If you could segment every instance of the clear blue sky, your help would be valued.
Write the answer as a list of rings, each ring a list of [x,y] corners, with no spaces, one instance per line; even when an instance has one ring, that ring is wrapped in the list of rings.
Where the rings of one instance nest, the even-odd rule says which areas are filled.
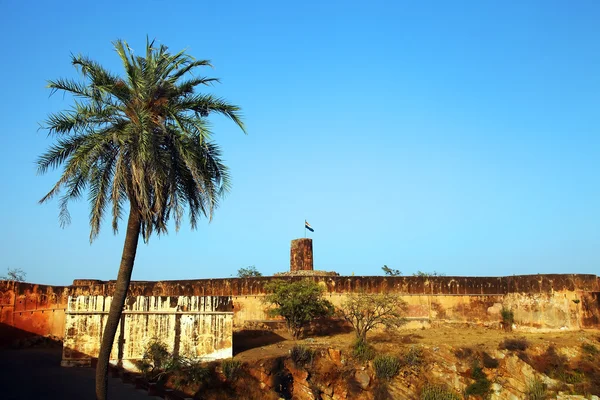
[[[198,1],[165,3],[156,1],[52,2],[0,1],[0,31],[3,41],[0,67],[3,146],[0,161],[2,193],[0,274],[9,267],[25,269],[31,282],[68,285],[75,278],[115,279],[125,231],[114,237],[108,223],[95,243],[90,246],[87,201],[71,205],[73,223],[65,229],[59,227],[57,203],[37,205],[58,175],[36,176],[34,161],[53,141],[37,128],[49,113],[70,107],[70,102],[44,88],[47,80],[78,75],[68,62],[71,53],[85,53],[118,73],[121,67],[110,42],[119,38],[142,50],[147,35],[175,50],[186,48],[193,57],[211,59],[215,68],[206,72],[223,80],[211,91],[242,107],[249,134],[245,136],[226,120],[214,118],[215,139],[221,144],[233,178],[233,188],[210,224],[203,222],[195,232],[188,226],[139,246],[133,279],[144,280],[230,277],[241,267],[254,265],[266,275],[289,269],[289,240],[303,236],[305,217],[313,227],[315,268],[350,275],[378,275],[384,263],[409,275],[418,270],[456,275],[500,275],[550,273],[600,273],[600,3],[596,1],[392,1],[388,2],[310,1]]]

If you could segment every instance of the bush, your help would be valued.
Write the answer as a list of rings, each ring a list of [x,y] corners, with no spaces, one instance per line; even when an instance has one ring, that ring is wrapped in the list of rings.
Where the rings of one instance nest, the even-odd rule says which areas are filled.
[[[300,367],[308,365],[312,363],[315,353],[315,351],[305,346],[301,345],[295,345],[291,350],[291,358],[294,363],[297,367]]]
[[[424,357],[422,348],[414,346],[411,346],[407,353],[404,356],[404,363],[411,367],[417,367],[423,364],[424,360]]]
[[[168,370],[169,374],[173,377],[173,381],[176,388],[180,389],[186,386],[195,385],[199,385],[208,381],[211,375],[211,370],[200,361],[198,360],[181,358],[176,360],[172,363],[172,367]]]
[[[227,380],[232,382],[236,380],[239,375],[241,371],[242,363],[238,360],[228,359],[223,361],[221,365],[223,373]]]
[[[454,353],[457,358],[463,360],[469,358],[471,358],[473,355],[473,350],[470,348],[458,348]]]
[[[547,398],[547,386],[539,378],[535,378],[529,382],[528,386],[527,395],[527,400],[543,400]]]
[[[491,387],[491,383],[479,365],[478,362],[474,362],[472,368],[471,377],[476,381],[467,387],[465,391],[465,396],[468,397],[471,395],[482,396],[480,397],[486,398],[490,391]]]
[[[598,349],[595,345],[591,344],[584,343],[583,345],[582,343],[582,351],[586,354],[594,357],[598,355],[600,351]]]
[[[528,347],[529,344],[525,338],[514,338],[512,339],[506,339],[502,342],[501,343],[500,342],[499,349],[503,350],[505,349],[511,351],[525,351]]]
[[[487,352],[483,352],[482,355],[482,362],[484,367],[487,368],[496,368],[500,365],[499,364],[498,360],[495,359],[490,356]]]
[[[383,380],[390,380],[399,373],[401,365],[400,359],[394,356],[388,355],[381,355],[376,357],[373,361],[373,365],[377,378]]]
[[[461,400],[461,396],[452,390],[444,386],[427,384],[421,391],[420,400]]]
[[[358,338],[354,343],[352,347],[352,353],[354,357],[358,360],[362,362],[366,362],[373,359],[375,356],[375,351],[364,339]]]
[[[514,323],[514,312],[511,310],[503,307],[501,311],[501,314],[503,326],[506,331],[512,331],[512,326]]]

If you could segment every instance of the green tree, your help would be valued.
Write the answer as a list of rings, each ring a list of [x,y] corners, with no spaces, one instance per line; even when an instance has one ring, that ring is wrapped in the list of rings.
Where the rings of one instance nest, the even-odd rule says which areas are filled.
[[[388,328],[397,328],[406,322],[404,316],[408,305],[397,294],[387,293],[379,293],[375,294],[367,293],[354,293],[348,295],[338,311],[339,315],[345,320],[354,328],[357,340],[361,343],[366,343],[367,339],[367,333],[378,326],[384,326]]]
[[[87,191],[90,204],[90,242],[98,235],[105,212],[111,207],[112,229],[116,233],[123,214],[128,212],[127,228],[118,276],[98,358],[96,377],[96,399],[106,399],[108,360],[129,285],[139,237],[147,242],[153,232],[164,235],[171,215],[178,231],[187,206],[192,229],[196,228],[199,219],[204,216],[212,220],[213,212],[229,188],[228,170],[222,161],[219,147],[212,141],[207,118],[212,113],[223,114],[244,130],[238,107],[211,95],[195,93],[198,86],[210,85],[219,80],[192,74],[202,67],[211,65],[208,60],[197,60],[182,51],[172,54],[166,46],[147,41],[144,55],[136,56],[126,42],[120,40],[113,43],[125,71],[123,76],[113,74],[96,62],[82,55],[72,56],[72,65],[82,73],[82,80],[62,79],[49,81],[48,87],[54,91],[72,95],[73,104],[70,109],[49,115],[43,126],[57,141],[37,161],[39,174],[63,166],[62,174],[52,189],[39,202],[44,203],[60,194],[59,203],[59,218],[62,226],[71,222],[67,206],[69,201],[78,199]]]
[[[391,268],[386,265],[385,264],[382,268],[386,276],[401,276],[402,274],[400,270]]]
[[[282,316],[286,321],[288,329],[295,339],[300,338],[305,328],[310,322],[317,318],[331,316],[334,311],[333,305],[328,301],[322,298],[324,289],[317,283],[307,279],[298,281],[292,282],[293,281],[276,280],[269,283],[265,288],[268,293],[265,298],[266,302],[275,306],[268,311],[273,316]]]
[[[239,269],[237,275],[239,278],[243,278],[260,277],[263,275],[259,272],[254,265],[248,267]]]

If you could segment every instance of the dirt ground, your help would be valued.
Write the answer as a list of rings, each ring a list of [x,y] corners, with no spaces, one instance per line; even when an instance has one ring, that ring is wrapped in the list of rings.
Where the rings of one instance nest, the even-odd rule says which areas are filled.
[[[491,351],[498,349],[500,343],[507,338],[525,338],[531,346],[542,345],[559,347],[578,347],[587,339],[600,342],[600,330],[559,331],[545,332],[519,332],[518,330],[511,332],[474,325],[460,324],[440,324],[424,329],[401,329],[395,332],[385,331],[373,332],[368,335],[369,343],[382,353],[395,353],[410,345],[419,344],[427,347],[448,346],[455,348],[472,347],[480,350]],[[331,334],[319,334],[295,341],[284,328],[272,331],[250,330],[234,332],[234,349],[235,359],[246,362],[250,362],[273,357],[285,356],[295,344],[304,344],[314,348],[325,348],[332,347],[337,349],[348,350],[355,339],[354,333],[348,330]]]

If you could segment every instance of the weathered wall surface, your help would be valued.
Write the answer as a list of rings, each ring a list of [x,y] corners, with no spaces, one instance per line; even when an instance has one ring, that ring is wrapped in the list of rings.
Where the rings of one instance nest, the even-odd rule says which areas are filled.
[[[461,322],[492,322],[500,320],[499,312],[503,305],[514,310],[517,324],[534,328],[557,329],[561,328],[576,329],[580,327],[600,327],[600,278],[594,275],[557,274],[521,276],[495,277],[365,277],[318,276],[311,278],[323,285],[333,304],[340,304],[347,293],[363,291],[373,293],[386,291],[397,293],[409,304],[409,318],[443,320]],[[42,335],[50,334],[63,337],[65,322],[64,318],[69,296],[110,296],[114,290],[114,281],[76,280],[72,286],[58,287],[20,283],[0,282],[0,323]],[[147,282],[132,282],[129,296],[167,296],[171,297],[190,296],[231,296],[234,309],[233,325],[242,326],[245,321],[267,319],[262,301],[265,284],[274,279],[307,279],[300,277],[261,277],[248,279],[217,279]]]
[[[231,298],[223,296],[135,296],[127,299],[111,355],[111,362],[132,370],[135,361],[140,360],[149,342],[156,338],[166,344],[169,351],[177,355],[190,358],[219,359],[232,357],[232,337],[233,315]],[[89,365],[92,357],[97,357],[112,297],[99,295],[79,296],[71,296],[67,304],[62,366]]]
[[[68,287],[64,287],[0,281],[0,345],[8,344],[18,337],[26,334],[39,335],[50,335],[62,337],[64,332],[65,312],[68,296],[72,289]]]

